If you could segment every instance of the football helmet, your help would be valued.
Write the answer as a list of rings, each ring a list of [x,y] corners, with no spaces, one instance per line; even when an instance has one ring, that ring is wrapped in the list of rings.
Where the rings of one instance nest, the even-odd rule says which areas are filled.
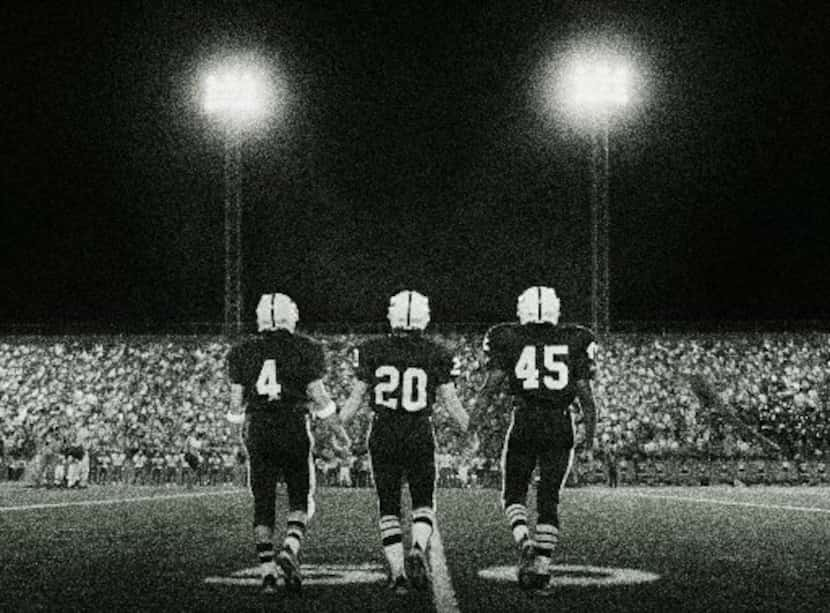
[[[261,331],[270,331],[278,329],[285,329],[293,333],[299,318],[298,308],[292,299],[287,295],[280,293],[273,293],[271,294],[263,294],[260,299],[256,309],[258,330]]]
[[[534,323],[546,323],[558,324],[560,316],[560,301],[553,288],[542,286],[533,286],[524,291],[518,298],[517,305],[517,315],[521,324]]]
[[[425,329],[430,320],[430,312],[428,298],[416,291],[404,290],[390,298],[387,316],[392,329],[415,330],[421,330]]]

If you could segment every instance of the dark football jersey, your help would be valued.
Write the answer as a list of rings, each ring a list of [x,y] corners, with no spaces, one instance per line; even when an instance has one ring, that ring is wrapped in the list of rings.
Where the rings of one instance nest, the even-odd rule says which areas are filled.
[[[504,371],[509,377],[510,392],[517,398],[531,405],[549,405],[557,409],[567,409],[574,400],[576,393],[575,381],[591,379],[593,375],[596,346],[592,332],[586,328],[574,325],[530,324],[509,323],[495,326],[488,331],[484,340],[484,350],[492,366]]]
[[[325,361],[322,347],[310,338],[283,330],[264,333],[254,339],[248,340],[232,348],[228,356],[230,382],[244,386],[244,401],[248,412],[277,412],[305,409],[307,400],[306,390],[309,383],[323,377],[325,370]]]
[[[458,373],[458,365],[448,349],[419,333],[404,333],[368,340],[355,350],[356,377],[370,385],[371,391],[370,403],[376,413],[392,415],[414,414],[430,416],[434,402],[436,389],[442,385],[452,381]]]

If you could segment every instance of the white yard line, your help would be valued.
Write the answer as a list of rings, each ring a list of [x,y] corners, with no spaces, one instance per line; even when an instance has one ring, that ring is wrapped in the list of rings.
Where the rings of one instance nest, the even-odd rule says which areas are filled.
[[[797,511],[802,512],[826,514],[830,514],[830,509],[815,507],[810,507],[790,505],[781,505],[725,500],[713,498],[702,498],[672,495],[667,495],[630,492],[632,493],[620,492],[624,495],[641,498],[658,499],[695,503],[712,504],[726,506],[746,507],[773,510]]]
[[[437,527],[432,534],[429,555],[432,574],[432,583],[433,599],[437,613],[460,613],[455,592],[453,588],[448,570],[441,537]]]
[[[238,495],[247,493],[246,489],[196,493],[188,493],[111,499],[76,501],[52,503],[40,503],[36,504],[0,507],[0,513],[57,508],[112,505],[130,502],[142,502],[174,499],[216,496]]]

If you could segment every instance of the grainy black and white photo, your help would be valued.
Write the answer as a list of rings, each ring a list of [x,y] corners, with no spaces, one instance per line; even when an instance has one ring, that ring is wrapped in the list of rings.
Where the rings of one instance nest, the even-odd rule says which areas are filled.
[[[0,9],[2,142],[0,156],[0,611],[549,612],[830,612],[830,70],[830,6],[772,0],[548,0],[425,3],[206,0],[190,2],[8,2]]]

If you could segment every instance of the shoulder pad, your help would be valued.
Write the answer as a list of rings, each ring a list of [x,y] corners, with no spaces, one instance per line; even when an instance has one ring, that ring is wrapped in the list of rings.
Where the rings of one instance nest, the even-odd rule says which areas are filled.
[[[484,351],[490,351],[490,345],[494,342],[499,342],[495,339],[501,339],[513,332],[517,324],[514,322],[503,322],[495,325],[489,328],[484,337],[483,346]]]
[[[563,329],[572,331],[579,334],[584,338],[589,339],[587,342],[592,342],[595,340],[595,336],[592,330],[585,326],[577,324],[564,324],[560,326]]]

